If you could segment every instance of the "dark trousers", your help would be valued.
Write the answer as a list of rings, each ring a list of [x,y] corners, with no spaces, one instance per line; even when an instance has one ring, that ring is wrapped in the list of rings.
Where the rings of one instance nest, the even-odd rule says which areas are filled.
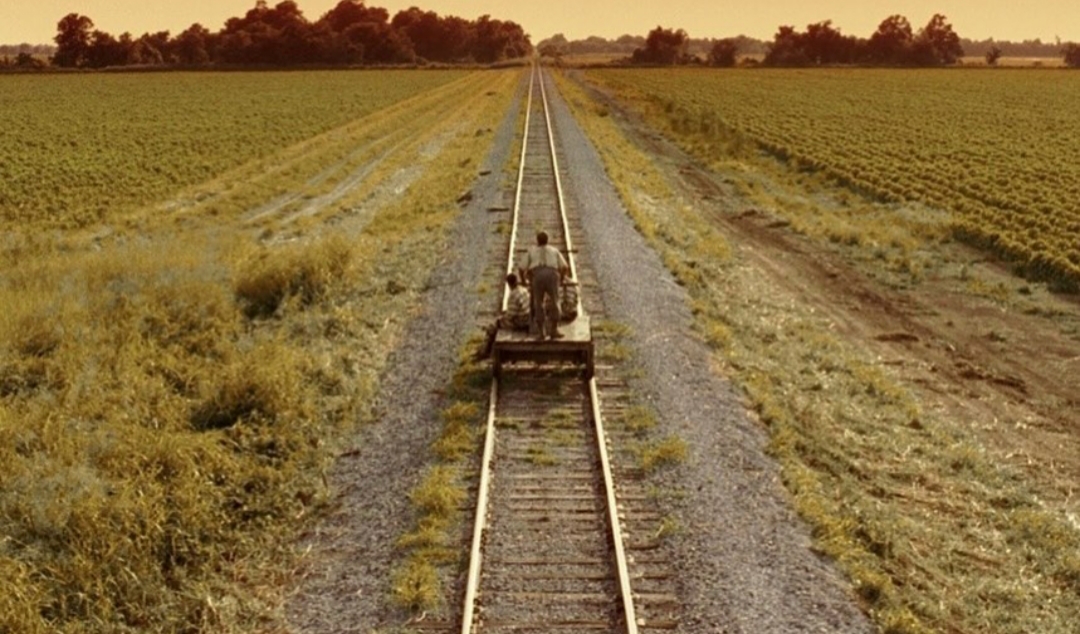
[[[559,307],[559,275],[556,269],[549,267],[536,267],[530,271],[532,317],[533,325],[529,331],[542,336],[553,336],[556,332],[560,316]],[[549,327],[545,333],[545,323]]]

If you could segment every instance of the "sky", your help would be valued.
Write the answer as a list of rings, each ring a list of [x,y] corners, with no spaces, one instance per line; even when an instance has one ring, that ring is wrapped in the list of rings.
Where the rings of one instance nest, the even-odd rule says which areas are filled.
[[[898,13],[906,17],[916,29],[926,24],[935,13],[943,13],[960,37],[1017,41],[1039,39],[1045,42],[1080,41],[1080,0],[1041,0],[1029,3],[1016,0],[769,0],[758,2],[736,0],[367,0],[366,5],[385,7],[391,15],[410,6],[472,20],[484,15],[521,24],[534,44],[559,32],[572,40],[596,35],[610,40],[625,34],[645,36],[653,27],[682,28],[693,38],[717,38],[743,35],[771,41],[779,26],[789,25],[803,31],[808,24],[829,20],[844,34],[868,38],[885,18]],[[116,35],[127,31],[135,35],[166,30],[175,35],[197,22],[212,31],[220,30],[228,18],[242,15],[255,5],[255,0],[0,0],[0,44],[52,43],[60,19],[71,12],[91,17],[97,29]],[[315,22],[339,0],[295,0],[307,18]],[[278,0],[267,0],[272,7]]]

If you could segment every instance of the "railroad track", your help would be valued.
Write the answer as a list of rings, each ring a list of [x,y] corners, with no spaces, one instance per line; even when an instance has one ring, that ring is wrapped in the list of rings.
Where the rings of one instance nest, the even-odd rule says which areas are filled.
[[[625,421],[630,410],[629,391],[613,366],[600,362],[594,375],[583,375],[580,367],[547,361],[512,364],[496,375],[492,382],[468,575],[462,595],[461,634],[567,632],[640,632],[676,629],[679,608],[674,576],[659,544],[664,521],[647,494],[638,468],[613,464],[612,448],[632,441],[633,432]],[[516,260],[539,228],[548,231],[551,243],[567,256],[572,278],[579,283],[581,307],[603,331],[603,307],[576,218],[579,211],[567,205],[560,182],[558,141],[549,112],[546,81],[540,67],[534,67],[530,80],[525,129],[508,246],[492,259],[500,277],[516,269]]]

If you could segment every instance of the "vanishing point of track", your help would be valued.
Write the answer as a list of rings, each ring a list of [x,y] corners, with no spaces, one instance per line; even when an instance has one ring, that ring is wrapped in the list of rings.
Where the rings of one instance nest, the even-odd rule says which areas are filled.
[[[605,417],[625,418],[629,391],[609,366],[600,365],[595,376],[585,376],[580,368],[557,363],[520,363],[503,370],[492,380],[470,558],[460,624],[462,634],[496,633],[585,632],[633,633],[675,629],[679,604],[672,589],[675,576],[657,548],[659,515],[650,508],[639,472],[612,464],[609,446],[628,431],[604,431]],[[514,270],[518,257],[538,228],[548,231],[551,243],[567,256],[572,279],[580,283],[582,308],[595,319],[604,315],[585,249],[575,247],[583,241],[573,211],[566,208],[559,170],[557,132],[552,126],[544,74],[535,66],[530,79],[519,171],[513,206],[508,250],[502,252],[503,275]]]

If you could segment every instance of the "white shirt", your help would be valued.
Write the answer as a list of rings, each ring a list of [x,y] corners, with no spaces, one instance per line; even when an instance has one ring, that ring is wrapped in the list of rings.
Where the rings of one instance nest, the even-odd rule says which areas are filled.
[[[533,245],[529,247],[522,261],[521,269],[527,270],[531,270],[537,267],[544,266],[550,267],[560,271],[565,270],[569,268],[567,263],[561,252],[556,248],[550,244],[545,246]]]

